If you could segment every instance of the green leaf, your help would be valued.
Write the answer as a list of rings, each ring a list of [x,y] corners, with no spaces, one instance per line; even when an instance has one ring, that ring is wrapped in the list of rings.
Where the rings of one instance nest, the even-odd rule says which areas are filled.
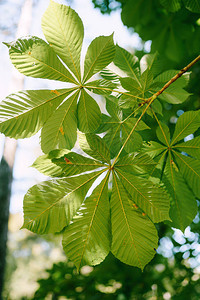
[[[179,71],[177,70],[168,70],[158,75],[154,80],[154,82],[158,82],[163,83],[163,85],[172,79]],[[186,87],[189,81],[190,77],[190,72],[186,72],[174,82],[173,81],[173,86],[180,87],[178,88],[182,88]]]
[[[43,32],[47,40],[52,47],[56,53],[76,76],[79,82],[81,81],[80,64],[80,60],[84,30],[83,26],[82,21],[76,12],[68,6],[61,5],[51,0],[49,6],[45,12],[42,19],[42,26]]]
[[[140,65],[141,73],[142,73],[146,70],[148,69],[152,71],[151,72],[155,73],[155,74],[159,73],[159,71],[160,67],[158,61],[157,63],[158,53],[153,53],[155,54],[146,54],[142,57],[140,61]]]
[[[24,223],[22,227],[28,229],[33,232],[40,234],[60,232],[65,226],[69,225],[74,215],[81,205],[83,201],[88,190],[96,178],[100,174],[93,174],[89,173],[81,176],[65,179],[60,179],[43,182],[43,183],[36,185],[29,189],[29,190],[25,196],[23,210],[24,208]]]
[[[175,12],[179,10],[181,7],[181,0],[160,0],[161,5],[163,5],[167,10],[171,12]]]
[[[200,13],[200,4],[199,0],[184,0],[185,6],[187,9],[195,13]]]
[[[33,37],[25,37],[8,44],[10,57],[12,63],[18,70],[20,72],[27,76],[30,76],[36,78],[42,78],[61,81],[65,82],[76,83],[76,81],[69,71],[68,71],[60,61],[51,47],[43,40],[37,37]]]
[[[54,149],[59,148],[65,148],[69,149],[73,148],[77,138],[77,116],[76,111],[77,107],[76,103],[78,98],[78,92],[76,92],[63,103],[59,107],[51,116],[47,121],[44,126],[41,133],[41,147],[44,153],[46,153]]]
[[[135,124],[137,119],[133,118],[129,118],[123,121],[123,114],[122,110],[118,107],[117,99],[113,97],[106,97],[106,108],[108,112],[111,116],[104,119],[103,125],[101,125],[101,129],[105,128],[106,133],[103,139],[106,143],[111,153],[112,159],[120,149],[122,145],[126,140]],[[142,138],[137,132],[133,132],[130,137],[124,148],[128,152],[132,152],[137,150],[141,147],[142,143]],[[150,128],[142,121],[136,126],[136,131],[145,130]]]
[[[159,143],[152,141],[151,142],[143,144],[143,147],[142,152],[144,152],[148,154],[151,158],[153,158],[161,154],[165,151],[166,151],[166,146],[162,145]]]
[[[118,178],[117,178],[115,174],[113,175],[114,179],[111,200],[111,213],[112,235],[112,245],[111,250],[114,255],[123,262],[132,266],[137,266],[143,270],[144,266],[152,259],[155,254],[155,250],[157,247],[157,242],[158,238],[156,229],[151,221],[132,205],[132,201],[130,201],[128,196]]]
[[[94,132],[98,127],[100,123],[101,119],[101,112],[99,107],[95,100],[83,89],[82,88],[80,98],[78,104],[77,110],[78,118],[78,126],[79,130],[85,133],[92,132]]]
[[[191,94],[186,91],[183,89],[173,85],[170,85],[160,96],[159,94],[159,99],[163,100],[169,103],[176,104],[182,103],[187,100],[187,99]]]
[[[178,119],[175,129],[174,134],[172,138],[171,145],[173,145],[184,138],[190,134],[194,133],[200,126],[200,118],[199,111],[190,111],[183,113]]]
[[[124,78],[120,78],[120,80],[122,87],[128,91],[130,91],[130,93],[136,96],[138,96],[142,94],[142,90],[143,91],[140,83],[134,79],[130,77],[122,77]],[[136,98],[137,100],[137,97]]]
[[[138,79],[139,79],[139,72],[138,65],[136,64],[138,60],[135,56],[126,50],[117,45],[116,46],[116,52],[114,60],[114,64],[127,74],[129,76],[136,80],[138,83],[139,85],[140,83]]]
[[[116,166],[115,169],[123,185],[133,202],[137,204],[149,217],[153,222],[160,222],[164,220],[169,220],[169,198],[165,190],[152,184],[149,180],[135,176],[126,172],[119,171]]]
[[[200,161],[195,159],[193,159],[184,155],[182,155],[175,151],[173,151],[174,154],[181,173],[182,173],[183,177],[187,183],[190,187],[193,192],[196,196],[196,197],[200,199]]]
[[[185,152],[191,156],[195,158],[200,159],[200,137],[196,137],[196,138],[190,140],[186,142],[180,143],[173,146],[173,149],[176,149],[182,152],[182,151]]]
[[[123,145],[126,141],[125,147],[124,148],[128,153],[136,151],[141,148],[143,140],[140,134],[134,131],[130,136],[130,133],[133,127],[132,124],[134,124],[135,122],[132,123],[131,119],[129,119],[129,120],[121,125],[122,131],[122,141]],[[127,137],[128,138],[129,138],[127,142],[126,143]]]
[[[102,95],[108,95],[112,93],[113,89],[117,88],[116,87],[116,84],[108,80],[102,79],[98,80],[97,80],[90,82],[87,83],[87,89],[94,93]]]
[[[117,84],[119,84],[119,75],[116,74],[110,70],[106,68],[104,69],[100,72],[100,74],[103,79],[111,81]]]
[[[70,152],[69,150],[65,150],[61,149],[63,150],[54,150],[49,153],[50,154],[43,155],[37,158],[35,162],[33,163],[32,167],[34,167],[39,171],[44,174],[48,176],[59,177],[67,177],[76,175],[89,171],[94,170],[101,167],[105,167],[105,165],[100,162],[86,157],[81,155],[74,152]]]
[[[158,99],[155,99],[151,105],[151,107],[155,113],[157,113],[161,115],[162,116],[163,116],[162,109],[162,105]]]
[[[143,175],[150,172],[155,165],[156,164],[150,156],[144,153],[139,153],[135,152],[137,153],[130,153],[126,155],[119,159],[115,165],[115,167],[116,167],[121,170],[125,169],[125,171],[133,174],[134,175]]]
[[[84,77],[83,82],[85,82],[95,74],[103,69],[112,62],[113,59],[115,54],[115,46],[113,42],[113,34],[109,36],[100,36],[94,39],[89,46],[85,57],[84,68]]]
[[[133,127],[132,124],[135,124],[133,123],[127,122],[132,120],[130,118],[129,120],[123,124],[122,125],[122,142],[123,144],[126,142],[124,149],[127,151],[125,152],[131,153],[129,152],[134,152],[138,150],[142,147],[143,140],[140,134],[134,131],[131,135],[130,134],[131,131]],[[127,138],[129,138],[127,142],[126,141]],[[128,137],[130,136],[130,138]]]
[[[141,82],[140,80],[142,87],[142,89],[143,93],[147,92],[153,81],[153,74],[149,68],[147,69],[142,73],[141,78]]]
[[[105,167],[105,165],[100,162],[81,155],[73,152],[69,152],[69,153],[64,154],[64,156],[52,159],[52,162],[59,166],[62,169],[64,176],[65,177],[80,174],[84,172],[86,172],[97,169],[98,168]]]
[[[94,190],[91,195],[84,202],[79,210],[77,214],[73,219],[73,221],[65,231],[63,237],[63,247],[66,254],[74,263],[78,270],[84,265],[96,265],[103,261],[108,254],[110,250],[110,243],[111,239],[110,228],[110,211],[108,195],[108,189],[107,184],[109,172],[102,181]]]
[[[149,147],[149,154],[157,160],[157,170],[155,167],[151,175],[155,176],[165,184],[166,189],[170,195],[171,199],[170,217],[172,218],[172,226],[180,229],[183,231],[193,220],[197,212],[197,206],[194,194],[198,197],[200,196],[200,162],[196,159],[191,158],[181,154],[177,150],[179,144],[173,146],[173,142],[169,143],[170,137],[167,126],[156,119],[159,125],[158,138],[166,145],[164,151],[160,154],[159,148],[159,144],[157,143],[156,147]],[[190,120],[195,124],[195,119],[198,115],[193,112],[188,112],[184,118],[180,118],[176,125],[174,135],[178,139],[176,140],[182,139],[188,131],[198,129],[191,125]],[[187,129],[186,126],[190,126]],[[143,150],[147,153],[148,151]],[[181,138],[179,136],[180,133]],[[188,149],[190,149],[189,145]]]
[[[165,124],[160,121],[158,122],[159,126],[156,131],[157,136],[160,141],[165,145],[169,147],[170,141],[170,134],[169,127]]]
[[[111,127],[103,138],[103,139],[107,146],[111,154],[111,158],[114,158],[116,156],[120,149],[122,145],[120,134],[120,125],[115,126]]]
[[[169,154],[166,165],[165,173],[170,183],[170,185],[164,182],[168,192],[171,196],[171,200],[170,215],[172,222],[171,226],[178,228],[184,231],[187,226],[191,224],[197,213],[197,204],[194,196],[186,184],[186,183],[175,165],[170,154]]]
[[[39,90],[34,91],[30,90],[18,92],[7,97],[0,105],[0,131],[7,136],[17,138],[26,138],[31,136],[35,134],[40,129],[55,110],[58,105],[68,96],[72,89],[64,89],[60,90]]]
[[[110,164],[110,154],[109,150],[103,140],[99,136],[92,134],[79,134],[79,145],[84,152],[90,156],[96,159],[105,163]]]
[[[62,177],[64,176],[62,167],[58,165],[51,161],[56,158],[60,158],[71,151],[65,149],[59,150],[61,149],[55,149],[57,150],[53,150],[47,154],[40,156],[36,159],[32,165],[32,167],[36,168],[37,170],[47,176],[56,177]]]
[[[106,99],[106,109],[109,114],[112,118],[113,120],[118,122],[121,121],[122,117],[122,111],[119,107],[118,102],[118,98],[117,98],[113,96],[107,96]]]

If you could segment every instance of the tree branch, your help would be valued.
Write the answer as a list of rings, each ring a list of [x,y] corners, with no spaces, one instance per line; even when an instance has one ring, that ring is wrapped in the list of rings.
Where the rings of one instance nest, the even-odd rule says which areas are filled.
[[[200,55],[197,57],[189,64],[181,70],[172,78],[164,85],[162,89],[161,89],[157,92],[151,97],[145,102],[148,103],[149,103],[153,97],[155,99],[161,94],[174,82],[179,78],[193,66],[193,65],[199,61],[200,61]]]
[[[186,72],[196,63],[199,61],[200,61],[200,55],[196,58],[189,64],[181,70],[170,80],[164,85],[162,89],[161,89],[148,99],[148,100],[141,104],[141,105],[145,105],[143,104],[147,103],[147,105],[140,116],[130,132],[127,138],[119,151],[119,152],[114,160],[113,164],[112,164],[111,168],[113,168],[117,160],[125,146],[130,138],[132,134],[136,128],[138,124],[146,112],[147,110],[156,98],[161,94],[174,82],[179,78]]]

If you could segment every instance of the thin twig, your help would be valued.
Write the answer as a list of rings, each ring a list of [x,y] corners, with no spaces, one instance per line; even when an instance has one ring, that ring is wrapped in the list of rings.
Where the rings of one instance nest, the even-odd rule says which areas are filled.
[[[148,103],[152,100],[150,99],[153,98],[155,99],[161,94],[174,82],[179,78],[186,72],[196,63],[200,60],[200,55],[196,58],[189,64],[181,70],[171,79],[164,85],[162,89],[161,89],[157,92],[151,97],[145,102]]]

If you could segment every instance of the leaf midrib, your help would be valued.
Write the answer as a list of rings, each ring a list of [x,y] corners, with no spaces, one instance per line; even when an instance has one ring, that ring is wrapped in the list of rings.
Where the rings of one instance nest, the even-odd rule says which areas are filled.
[[[113,176],[113,177],[115,181],[117,192],[120,202],[124,217],[124,219],[125,219],[129,234],[130,237],[133,245],[135,249],[135,252],[137,256],[137,259],[139,263],[141,269],[142,269],[142,265],[140,260],[136,246],[131,232],[129,224],[127,218],[123,204],[123,202],[120,194],[118,185],[117,184],[116,176],[114,172],[112,172]]]
[[[95,209],[94,210],[90,223],[88,231],[86,235],[86,238],[84,240],[84,246],[81,254],[80,261],[78,267],[78,271],[80,268],[81,264],[85,250],[89,235],[89,234],[91,230],[94,219],[99,205],[100,199],[102,195],[104,189],[110,174],[110,171],[108,171],[108,172],[104,180],[105,180],[105,181],[102,187],[97,200],[96,201]],[[104,169],[102,173],[105,171]]]
[[[20,114],[18,114],[4,121],[1,121],[1,123],[2,123],[6,124],[5,123],[13,120],[13,119],[22,117],[27,114],[32,112],[33,111],[38,109],[44,105],[48,104],[49,102],[55,100],[53,99],[58,99],[59,97],[64,95],[65,94],[69,93],[70,92],[69,90],[65,92],[56,96],[53,98],[49,99],[46,101],[32,108],[31,109],[24,112]],[[77,88],[73,88],[72,87],[71,92],[75,90]]]
[[[34,218],[25,224],[23,225],[23,229],[24,228],[30,224],[31,223],[38,219],[38,218],[44,214],[49,210],[59,203],[61,201],[66,197],[67,197],[71,194],[77,190],[82,187],[90,181],[94,179],[94,178],[98,176],[105,171],[103,170],[96,174],[91,178],[90,178],[82,184],[77,187],[72,191],[66,195],[56,201],[51,205],[48,207],[42,212]]]
[[[26,56],[26,58],[31,58],[37,62],[41,63],[42,64],[48,68],[49,68],[60,75],[61,75],[67,78],[69,81],[75,83],[73,84],[77,84],[76,80],[74,79],[73,81],[73,78],[71,78],[57,70],[58,69],[54,69],[52,66],[48,65],[42,61],[41,61],[33,56],[32,54],[28,55],[27,56],[26,52],[24,52],[20,53]],[[19,50],[13,46],[11,47],[13,48]],[[64,67],[63,63],[62,66]],[[65,69],[69,72],[66,68]],[[18,66],[17,69],[19,69]],[[12,58],[11,59],[12,61]]]
[[[116,172],[120,174],[120,176],[122,176],[128,183],[129,184],[131,185],[138,194],[140,194],[140,195],[148,204],[149,205],[155,209],[158,213],[159,215],[163,215],[163,213],[159,211],[159,208],[153,205],[154,204],[147,199],[149,198],[145,198],[147,197],[143,195],[131,182],[117,169]]]

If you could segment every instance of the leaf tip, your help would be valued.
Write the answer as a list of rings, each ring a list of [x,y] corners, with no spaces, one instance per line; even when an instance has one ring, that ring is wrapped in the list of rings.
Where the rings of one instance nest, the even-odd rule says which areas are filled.
[[[11,43],[3,42],[1,42],[9,48],[11,45]]]
[[[25,229],[26,229],[26,227],[24,223],[20,228],[20,230]]]

